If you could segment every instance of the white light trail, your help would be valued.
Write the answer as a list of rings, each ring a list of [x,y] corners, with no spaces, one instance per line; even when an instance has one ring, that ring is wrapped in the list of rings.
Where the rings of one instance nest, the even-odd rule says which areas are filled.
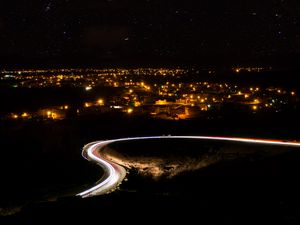
[[[300,142],[290,142],[275,140],[269,140],[246,138],[218,137],[204,136],[150,136],[148,137],[140,137],[126,138],[116,139],[104,141],[99,141],[90,143],[84,146],[82,153],[83,157],[87,159],[95,162],[101,166],[104,170],[104,174],[98,182],[98,184],[91,188],[76,195],[83,197],[87,197],[104,194],[108,193],[118,186],[125,177],[126,173],[125,168],[111,161],[109,161],[101,156],[101,149],[108,145],[112,143],[126,141],[142,140],[153,139],[196,139],[209,140],[224,141],[241,142],[257,144],[263,144],[285,146],[300,147]]]

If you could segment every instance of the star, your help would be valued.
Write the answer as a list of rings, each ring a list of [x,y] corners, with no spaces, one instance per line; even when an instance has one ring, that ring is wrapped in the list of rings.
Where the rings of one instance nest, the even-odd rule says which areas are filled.
[[[51,10],[51,8],[52,2],[49,2],[45,8],[45,10],[43,11],[47,12]]]

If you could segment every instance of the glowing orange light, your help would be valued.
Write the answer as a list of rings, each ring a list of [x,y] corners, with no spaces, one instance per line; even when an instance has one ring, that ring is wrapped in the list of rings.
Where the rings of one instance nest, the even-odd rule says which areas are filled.
[[[85,105],[85,107],[90,107],[91,105],[91,104],[86,102]]]
[[[103,99],[98,99],[97,103],[100,105],[103,105],[104,102]]]
[[[20,116],[24,117],[28,117],[28,113],[25,112]]]

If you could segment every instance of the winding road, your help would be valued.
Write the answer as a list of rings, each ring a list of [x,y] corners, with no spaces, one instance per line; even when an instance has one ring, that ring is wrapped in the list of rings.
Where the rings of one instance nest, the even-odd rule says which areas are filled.
[[[111,192],[115,190],[120,184],[126,175],[126,169],[120,165],[108,160],[101,154],[101,150],[105,147],[112,143],[118,142],[139,140],[156,139],[194,139],[211,140],[222,141],[241,142],[261,144],[272,145],[289,146],[300,147],[300,142],[290,142],[275,140],[250,139],[246,138],[219,137],[201,136],[150,136],[148,137],[141,137],[125,138],[93,142],[85,145],[82,152],[82,156],[88,160],[96,163],[104,169],[104,174],[95,186],[76,195],[84,198],[99,195],[106,194]]]

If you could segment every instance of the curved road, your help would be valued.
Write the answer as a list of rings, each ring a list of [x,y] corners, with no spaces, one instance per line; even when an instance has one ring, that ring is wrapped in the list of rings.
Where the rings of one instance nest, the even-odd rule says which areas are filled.
[[[110,140],[93,142],[88,144],[84,146],[82,153],[83,157],[90,161],[93,161],[101,166],[104,170],[104,174],[94,187],[80,193],[76,196],[87,197],[104,194],[108,193],[114,190],[122,181],[125,177],[126,173],[126,169],[123,167],[115,163],[104,158],[101,154],[101,149],[106,146],[110,144],[115,142],[128,141],[148,139],[197,139],[222,141],[241,142],[274,145],[289,146],[300,147],[300,142],[289,142],[274,140],[268,140],[254,139],[242,138],[220,137],[198,136],[151,136],[149,137],[142,137],[126,138]]]

